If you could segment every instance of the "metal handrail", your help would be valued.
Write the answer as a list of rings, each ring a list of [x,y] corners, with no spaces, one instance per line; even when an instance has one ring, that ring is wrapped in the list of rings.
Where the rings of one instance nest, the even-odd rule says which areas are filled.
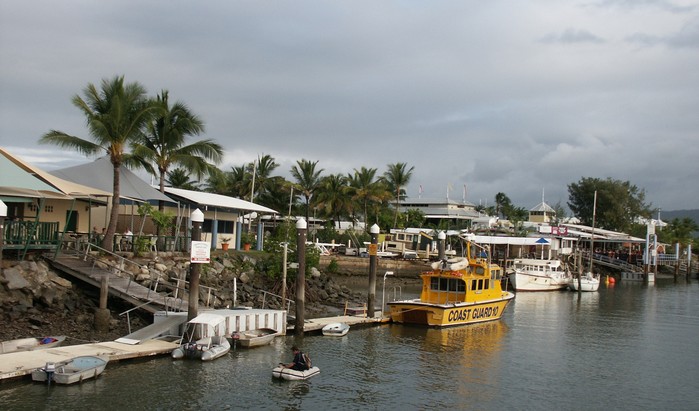
[[[261,290],[263,294],[262,310],[263,309],[264,309],[266,305],[266,295],[269,294],[272,296],[277,297],[282,300],[282,296],[263,290]],[[291,304],[294,303],[295,305],[295,300],[294,300],[287,297],[285,299],[288,301],[287,306],[287,312],[290,311]],[[282,301],[282,306],[284,306],[284,301]]]
[[[122,256],[91,243],[86,244],[83,260],[87,261],[88,257],[92,259],[92,268],[94,269],[97,261],[99,261],[119,271],[119,272],[128,274],[129,280],[125,292],[128,294],[130,287],[134,280],[134,276],[123,268],[127,262],[139,267],[146,268],[152,274],[153,268],[139,264]],[[94,256],[90,255],[90,250],[93,248],[101,252],[116,257],[119,261],[119,265],[113,265],[100,260]],[[152,302],[156,300],[150,299],[151,292],[157,295],[161,295],[157,292],[157,288],[160,284],[160,276],[158,275],[152,287],[148,287],[148,293],[145,297],[149,299],[148,302]],[[215,296],[216,288],[202,285],[199,286],[202,288],[208,289],[205,307],[209,307],[211,301],[212,291]],[[184,291],[187,289],[177,286],[173,286],[169,284],[162,284],[163,287],[166,287],[176,291],[174,298],[178,299],[177,295],[180,289]],[[165,300],[165,306],[167,310],[167,301]],[[184,279],[184,283],[187,284],[189,282]],[[165,294],[165,298],[167,298],[168,294]],[[181,297],[179,301],[183,301]],[[76,250],[81,253],[81,250]],[[178,280],[178,283],[183,280]]]

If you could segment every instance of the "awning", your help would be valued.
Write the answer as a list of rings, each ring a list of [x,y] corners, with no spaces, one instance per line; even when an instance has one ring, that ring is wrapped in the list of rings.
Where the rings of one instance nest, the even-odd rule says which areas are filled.
[[[193,203],[199,206],[203,206],[218,207],[226,209],[249,211],[253,211],[261,213],[278,214],[278,212],[272,209],[247,201],[232,197],[211,193],[180,189],[169,187],[165,187],[165,193],[176,198],[178,197],[188,202]]]
[[[207,313],[203,313],[190,320],[189,323],[194,324],[203,324],[208,325],[213,327],[225,321],[225,317],[217,314]]]

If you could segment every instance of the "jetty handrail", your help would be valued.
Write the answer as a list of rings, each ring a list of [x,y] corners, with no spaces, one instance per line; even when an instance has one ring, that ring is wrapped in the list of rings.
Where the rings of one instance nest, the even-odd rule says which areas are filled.
[[[152,275],[154,270],[156,275],[156,280],[152,283],[152,287],[147,287],[148,291],[146,297],[148,303],[157,301],[151,298],[151,292],[157,295],[162,295],[156,291],[159,286],[169,288],[175,292],[174,298],[183,301],[178,295],[180,289],[186,292],[186,288],[178,287],[181,280],[187,285],[188,281],[178,279],[178,285],[173,285],[166,283],[160,283],[160,273],[147,265],[143,265],[136,262],[125,257],[110,251],[91,243],[87,243],[85,247],[85,251],[77,250],[81,255],[85,262],[89,257],[92,261],[92,266],[93,270],[98,261],[113,269],[117,270],[121,273],[125,273],[128,277],[129,281],[124,292],[128,294],[132,283],[135,281],[134,274],[127,271],[123,268],[126,262],[130,263],[138,267],[145,268]],[[104,261],[89,253],[93,248],[100,252],[116,257],[120,261],[116,264],[111,264],[109,260]],[[199,287],[207,290],[206,308],[210,305],[212,293],[215,295],[216,288],[202,285]],[[164,298],[168,299],[168,294],[164,294]],[[163,304],[165,305],[167,310],[167,304]]]
[[[276,298],[282,299],[282,296],[263,290],[262,289],[263,296],[262,309],[264,309],[266,305],[266,295],[268,294],[271,296],[278,297]],[[287,306],[287,312],[290,311],[291,304],[294,303],[295,305],[295,301],[293,299],[286,297],[285,299],[288,301]],[[284,301],[282,301],[282,306],[284,306]]]
[[[127,322],[128,334],[132,333],[130,321],[130,312],[141,308],[151,304],[155,302],[155,300],[151,299],[137,306],[131,308],[117,315],[121,316],[126,315]],[[168,308],[169,306],[168,302],[168,298],[174,298],[165,294],[163,297],[163,305],[165,308],[166,317],[169,312]],[[183,299],[179,299],[180,302],[178,310],[182,312],[182,305],[184,301]],[[177,298],[174,299],[177,300]]]

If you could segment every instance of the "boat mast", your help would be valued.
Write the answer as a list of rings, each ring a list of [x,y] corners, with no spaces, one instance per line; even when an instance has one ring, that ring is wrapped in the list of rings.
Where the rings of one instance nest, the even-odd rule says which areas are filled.
[[[594,194],[593,207],[592,226],[591,237],[590,242],[591,240],[590,251],[590,264],[589,262],[590,271],[592,274],[593,264],[593,254],[594,238],[596,214],[597,191],[595,190]]]

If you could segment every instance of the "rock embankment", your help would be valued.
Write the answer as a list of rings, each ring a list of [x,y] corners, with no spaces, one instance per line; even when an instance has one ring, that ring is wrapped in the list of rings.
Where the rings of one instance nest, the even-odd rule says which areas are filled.
[[[52,335],[68,335],[67,344],[112,339],[126,334],[128,328],[126,323],[113,314],[108,333],[97,333],[93,328],[94,312],[99,295],[93,295],[49,268],[45,261],[29,261],[15,262],[3,261],[4,270],[0,278],[0,340],[5,341],[11,339]]]
[[[114,339],[129,333],[125,317],[117,315],[132,307],[111,296],[108,302],[111,313],[109,333],[98,333],[93,329],[94,313],[99,301],[99,290],[56,272],[42,259],[35,261],[3,262],[4,268],[0,281],[0,340],[49,335],[68,335],[67,344]],[[243,254],[224,254],[215,257],[212,263],[202,267],[201,277],[200,302],[215,308],[222,308],[234,305],[282,309],[282,303],[277,296],[281,294],[281,280],[269,276],[255,259]],[[339,314],[346,303],[354,306],[366,302],[366,295],[337,282],[330,276],[313,269],[306,279],[306,317]],[[153,286],[156,281],[159,289],[173,289],[188,279],[189,263],[187,258],[180,256],[168,256],[167,258],[135,259],[123,265],[120,275],[129,276],[145,286]],[[137,329],[150,323],[150,318],[143,312],[141,317],[131,315],[131,328]],[[117,263],[100,257],[96,264],[104,268],[114,267]],[[295,282],[290,278],[287,282],[287,298],[292,298],[295,291]]]

